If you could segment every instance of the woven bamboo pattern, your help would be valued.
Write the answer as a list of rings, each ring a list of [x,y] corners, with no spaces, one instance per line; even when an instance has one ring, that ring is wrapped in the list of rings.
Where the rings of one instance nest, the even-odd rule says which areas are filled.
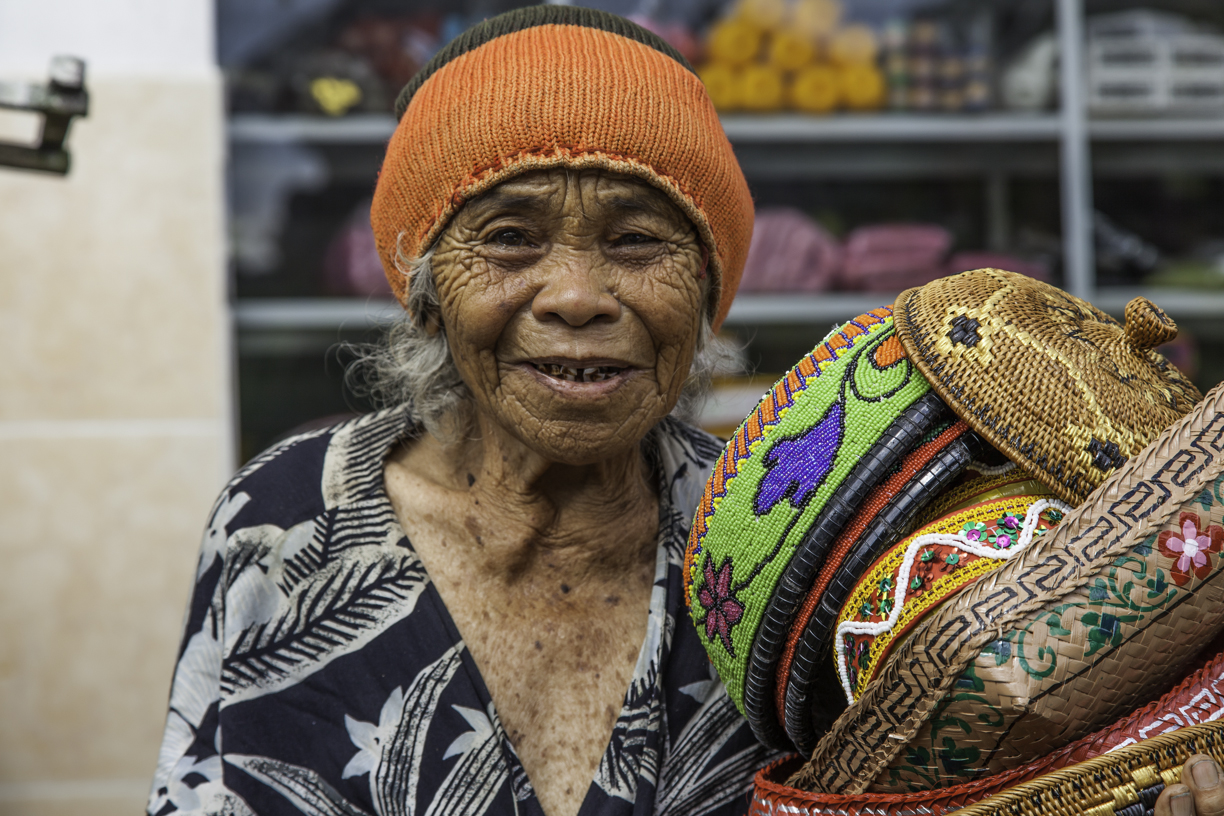
[[[407,87],[398,107],[401,117],[390,140],[374,194],[371,219],[383,268],[398,300],[405,303],[406,279],[396,261],[411,262],[426,252],[462,205],[502,182],[528,171],[555,168],[600,169],[635,177],[662,190],[693,223],[710,254],[711,281],[710,316],[716,329],[725,317],[743,271],[752,234],[754,211],[748,186],[702,82],[675,51],[655,35],[616,15],[578,7],[546,5],[512,11],[478,24],[437,55]]]
[[[1162,552],[1161,532],[1185,534],[1183,513],[1197,514],[1195,545],[1209,551],[1215,538],[1209,527],[1220,522],[1224,464],[1224,386],[1218,386],[1191,412],[1119,468],[1085,503],[1068,515],[1057,529],[1001,568],[961,591],[955,603],[939,608],[894,653],[857,702],[840,717],[790,784],[805,790],[858,794],[877,782],[889,783],[887,774],[978,661],[998,658],[1000,637],[1046,619],[1060,604],[1071,604],[1072,618],[1058,618],[1070,636],[1049,629],[1042,635],[1079,647],[1079,655],[1058,654],[1062,667],[1051,674],[1033,719],[1070,726],[1069,740],[1111,721],[1178,675],[1224,621],[1213,579],[1220,573],[1219,554],[1202,553],[1213,560],[1207,578],[1199,578],[1192,557],[1184,585],[1178,586],[1172,572],[1187,550],[1166,535],[1163,548],[1179,556],[1175,560]],[[1161,609],[1145,612],[1133,621],[1088,619],[1098,578],[1108,586],[1109,569],[1140,571],[1140,561],[1153,585],[1122,581],[1115,599],[1158,589],[1161,597],[1171,597]],[[1022,726],[993,757],[1057,747],[1035,743]],[[972,776],[994,767],[995,758],[966,762]],[[1165,583],[1158,582],[1152,560],[1164,558]],[[1022,719],[1028,709],[1012,712]]]
[[[999,269],[979,269],[935,281],[900,294],[895,305],[897,333],[911,358],[936,391],[962,419],[1011,460],[1025,467],[1066,501],[1077,506],[1125,462],[1154,440],[1161,430],[1186,413],[1202,397],[1193,384],[1153,348],[1177,336],[1176,325],[1157,306],[1140,297],[1127,304],[1125,327],[1088,303],[1047,284]]]
[[[757,773],[750,812],[758,816],[827,816],[832,813],[858,816],[943,816],[982,801],[987,797],[1046,776],[1056,771],[1197,723],[1212,722],[1224,717],[1224,652],[1208,656],[1179,684],[1164,695],[1105,728],[1017,769],[947,788],[899,794],[877,793],[842,795],[805,792],[784,784],[803,763],[797,755],[778,761]]]
[[[902,791],[918,786],[945,785],[1014,768],[1048,753],[1146,699],[1147,691],[1178,675],[1192,656],[1224,626],[1224,565],[1217,554],[1224,543],[1224,507],[1214,495],[1224,484],[1223,477],[1172,518],[1155,537],[1141,540],[1126,557],[1113,560],[1086,585],[1011,629],[985,648],[959,678],[951,696],[923,726],[903,757],[896,758],[872,789]],[[1203,541],[1202,568],[1194,574],[1193,559],[1166,547],[1174,535]],[[1178,571],[1183,560],[1188,570]]]

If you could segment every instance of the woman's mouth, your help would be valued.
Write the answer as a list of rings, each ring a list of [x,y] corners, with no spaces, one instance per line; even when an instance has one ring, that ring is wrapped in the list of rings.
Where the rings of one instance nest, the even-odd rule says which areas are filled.
[[[571,382],[590,383],[601,382],[612,378],[625,369],[611,366],[587,367],[573,367],[547,363],[536,363],[531,363],[535,369],[552,378]]]

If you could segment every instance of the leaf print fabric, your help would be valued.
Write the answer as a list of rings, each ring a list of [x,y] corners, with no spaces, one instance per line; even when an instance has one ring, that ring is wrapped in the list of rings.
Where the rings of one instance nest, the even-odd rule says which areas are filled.
[[[508,739],[477,668],[397,520],[383,489],[382,464],[390,449],[415,433],[401,410],[389,410],[288,440],[256,458],[231,481],[209,514],[147,813],[243,816],[543,816],[531,784]],[[643,443],[660,491],[658,554],[646,636],[613,733],[581,808],[581,816],[745,814],[752,775],[775,756],[756,743],[710,668],[696,630],[682,620],[681,568],[690,519],[720,445],[707,435],[668,418]],[[734,617],[729,599],[721,599],[723,617]]]

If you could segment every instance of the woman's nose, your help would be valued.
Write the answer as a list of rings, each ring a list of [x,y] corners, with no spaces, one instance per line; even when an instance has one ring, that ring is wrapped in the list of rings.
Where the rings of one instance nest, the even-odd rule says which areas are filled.
[[[558,318],[572,327],[579,327],[601,319],[614,321],[619,317],[621,305],[609,286],[607,275],[593,259],[585,257],[586,253],[568,254],[564,257],[557,258],[547,265],[545,281],[533,299],[532,307],[533,317],[543,322]]]

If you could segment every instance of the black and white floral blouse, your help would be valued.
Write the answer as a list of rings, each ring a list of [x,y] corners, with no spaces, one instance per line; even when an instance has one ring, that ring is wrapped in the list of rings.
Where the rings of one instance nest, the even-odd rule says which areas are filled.
[[[391,410],[292,438],[249,463],[222,492],[205,534],[171,695],[168,719],[148,808],[152,816],[173,813],[338,816],[466,816],[543,813],[529,781],[506,736],[478,670],[395,516],[384,490],[383,463],[393,445],[414,432],[402,410]],[[713,438],[668,418],[644,442],[659,482],[660,512],[657,564],[647,632],[614,732],[580,810],[581,816],[743,814],[753,773],[774,757],[755,741],[716,677],[682,606],[681,568],[688,524],[720,445]]]

